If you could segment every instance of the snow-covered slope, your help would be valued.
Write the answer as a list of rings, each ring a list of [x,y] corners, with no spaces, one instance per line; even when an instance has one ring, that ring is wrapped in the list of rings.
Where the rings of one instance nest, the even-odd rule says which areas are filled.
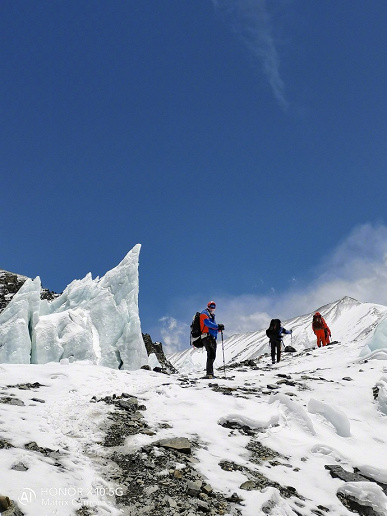
[[[365,329],[372,326],[383,312],[382,308],[344,300],[323,310],[331,319],[334,334],[343,339],[342,343],[285,354],[281,363],[271,366],[263,359],[227,369],[227,377],[209,381],[196,373],[166,375],[144,370],[124,371],[78,363],[56,363],[32,365],[0,364],[0,495],[8,496],[26,516],[78,516],[83,515],[162,516],[203,514],[237,516],[320,516],[387,515],[386,421],[387,413],[387,349],[381,349],[365,358],[358,358],[368,339]],[[300,332],[309,321],[307,316],[293,321]],[[247,344],[240,338],[238,355]],[[350,326],[340,328],[345,319]],[[348,339],[352,331],[355,340]]]
[[[318,309],[325,319],[332,332],[332,339],[343,343],[354,342],[370,338],[378,325],[387,315],[387,307],[382,305],[367,303],[361,303],[351,297],[345,297],[339,300]],[[260,357],[269,351],[268,340],[265,332],[266,328],[255,332],[234,335],[224,340],[224,356],[226,364],[230,364]],[[284,344],[293,346],[297,352],[314,346],[316,341],[311,326],[312,318],[315,311],[281,322],[285,328],[293,330],[293,334],[284,337]],[[191,348],[179,353],[172,354],[168,357],[172,364],[180,371],[204,370],[206,355],[205,350],[195,350]],[[215,365],[219,368],[223,363],[223,355],[221,345],[218,345],[217,359]]]

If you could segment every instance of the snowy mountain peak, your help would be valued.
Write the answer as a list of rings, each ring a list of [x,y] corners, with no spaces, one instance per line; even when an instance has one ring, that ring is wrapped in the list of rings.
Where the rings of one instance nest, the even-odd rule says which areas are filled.
[[[317,313],[317,311],[321,313],[326,313],[335,308],[339,306],[343,309],[345,308],[343,307],[349,307],[362,304],[359,301],[353,298],[348,296],[344,296],[344,297],[332,303],[327,304],[322,306],[316,310]]]

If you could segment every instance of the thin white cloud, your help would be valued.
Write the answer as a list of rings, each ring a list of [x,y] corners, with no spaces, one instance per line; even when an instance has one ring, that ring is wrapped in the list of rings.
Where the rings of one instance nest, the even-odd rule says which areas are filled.
[[[281,107],[286,110],[288,107],[288,102],[285,95],[285,86],[280,74],[280,61],[273,34],[270,16],[266,4],[266,0],[213,0],[213,4],[218,11],[227,15],[231,22],[234,31],[243,41],[253,56],[261,62],[264,73],[270,85],[274,95]]]
[[[164,316],[158,321],[161,323],[161,327],[160,332],[162,337],[163,347],[166,354],[171,354],[175,352],[180,351],[189,345],[189,326],[185,323],[180,322],[173,317],[169,316]]]
[[[225,324],[225,339],[234,334],[260,330],[267,326],[271,318],[278,318],[284,320],[313,311],[322,306],[347,296],[353,297],[361,302],[369,302],[387,305],[387,227],[383,225],[364,224],[355,228],[319,266],[315,280],[303,287],[292,287],[287,291],[271,293],[266,296],[243,295],[217,297],[217,322]],[[170,352],[187,348],[189,340],[189,326],[192,313],[184,322],[173,319],[173,323],[166,318],[163,330],[163,336]]]
[[[317,278],[306,286],[278,293],[266,297],[258,296],[246,302],[246,297],[234,298],[229,301],[224,299],[225,307],[239,305],[242,310],[241,322],[248,314],[251,321],[270,314],[270,318],[277,317],[284,319],[310,312],[328,303],[333,302],[345,296],[350,296],[362,302],[371,302],[387,305],[387,226],[365,224],[355,228],[343,242],[335,249],[331,255],[325,258],[319,268]],[[249,324],[245,331],[253,331]],[[254,330],[261,329],[255,326]]]

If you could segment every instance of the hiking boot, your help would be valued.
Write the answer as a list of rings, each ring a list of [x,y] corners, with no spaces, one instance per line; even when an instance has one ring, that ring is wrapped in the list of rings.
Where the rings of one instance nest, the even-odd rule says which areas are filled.
[[[207,375],[206,374],[205,379],[213,379],[214,378],[213,375]]]

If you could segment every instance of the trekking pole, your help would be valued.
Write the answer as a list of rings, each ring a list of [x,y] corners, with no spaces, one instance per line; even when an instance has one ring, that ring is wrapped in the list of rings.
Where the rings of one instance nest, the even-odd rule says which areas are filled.
[[[223,331],[221,331],[222,348],[223,354],[224,371],[225,378],[226,378],[225,363],[224,345],[223,338]]]

